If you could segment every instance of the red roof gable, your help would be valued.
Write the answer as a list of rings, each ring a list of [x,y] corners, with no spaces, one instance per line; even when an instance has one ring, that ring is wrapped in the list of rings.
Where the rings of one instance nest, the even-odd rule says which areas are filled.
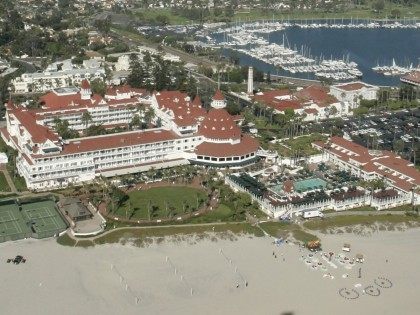
[[[24,127],[31,136],[34,143],[44,143],[46,140],[57,141],[59,140],[59,137],[48,128],[45,126],[38,125],[34,116],[30,113],[19,109],[16,109],[10,112],[12,113],[20,123],[22,127]]]

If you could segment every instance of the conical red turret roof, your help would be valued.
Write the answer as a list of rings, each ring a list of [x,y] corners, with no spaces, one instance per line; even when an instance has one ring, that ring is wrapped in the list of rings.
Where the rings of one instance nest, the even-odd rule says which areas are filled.
[[[90,89],[91,87],[89,81],[87,79],[83,79],[85,80],[82,80],[81,84],[81,88],[84,89]]]
[[[225,98],[221,91],[219,89],[217,90],[216,91],[212,99],[216,101],[224,101],[225,99]]]
[[[241,135],[241,130],[236,124],[231,115],[224,109],[211,109],[203,121],[200,126],[199,132],[208,139],[221,139],[225,140],[232,139],[240,139]]]

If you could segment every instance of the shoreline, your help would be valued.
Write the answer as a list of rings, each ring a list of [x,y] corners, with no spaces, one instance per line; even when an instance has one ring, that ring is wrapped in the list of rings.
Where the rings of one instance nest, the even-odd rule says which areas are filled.
[[[325,314],[329,312],[344,314],[381,314],[385,312],[409,314],[417,314],[416,288],[420,275],[407,273],[415,268],[420,261],[415,252],[420,236],[420,229],[415,229],[403,232],[379,232],[369,237],[348,234],[323,236],[323,251],[339,253],[344,242],[352,244],[350,258],[360,251],[366,258],[362,265],[362,279],[357,278],[359,265],[350,269],[335,261],[337,268],[332,268],[319,255],[312,258],[324,263],[328,270],[314,269],[303,260],[302,256],[308,258],[309,252],[291,243],[274,246],[271,237],[238,236],[235,241],[219,239],[204,239],[194,243],[190,236],[176,243],[168,241],[150,244],[146,247],[137,247],[128,242],[124,245],[110,244],[86,248],[70,248],[58,244],[53,240],[26,240],[0,244],[2,264],[0,271],[3,283],[0,287],[0,300],[5,313],[18,313],[30,310],[32,314],[48,314],[60,309],[61,314],[69,314],[93,312],[134,314],[141,312],[148,314],[193,314],[199,312],[205,314]],[[392,282],[392,288],[380,290],[380,295],[376,297],[362,293],[364,288],[374,286],[379,276]],[[17,266],[3,262],[7,257],[22,254],[28,262]],[[338,292],[344,288],[357,290],[359,296],[355,300],[342,298]],[[331,273],[334,279],[324,276]]]

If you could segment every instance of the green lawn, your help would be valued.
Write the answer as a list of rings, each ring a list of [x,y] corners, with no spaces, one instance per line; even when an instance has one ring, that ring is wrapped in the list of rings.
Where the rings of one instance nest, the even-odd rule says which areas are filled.
[[[27,191],[28,189],[25,182],[24,178],[16,174],[17,175],[13,178],[12,178],[16,188],[19,192]]]
[[[132,219],[138,219],[149,220],[149,210],[150,212],[150,219],[170,218],[197,210],[203,203],[207,201],[207,195],[205,191],[189,187],[162,187],[145,190],[136,191],[129,193],[129,200],[116,210],[116,214],[122,217],[126,217],[127,216]]]
[[[326,140],[326,137],[320,134],[313,134],[311,135],[303,136],[292,139],[282,141],[281,143],[277,143],[273,145],[273,149],[276,149],[281,156],[290,156],[297,152],[298,152],[302,155],[313,155],[319,152],[311,146],[314,141],[322,141]]]
[[[67,233],[66,233],[57,238],[57,243],[64,246],[75,246],[76,242],[76,241],[69,237]]]
[[[167,226],[148,228],[122,228],[105,235],[99,237],[93,241],[80,239],[77,243],[66,234],[61,236],[56,240],[59,244],[64,246],[89,247],[95,245],[119,243],[123,244],[128,241],[132,242],[137,246],[143,246],[152,242],[154,238],[158,242],[163,241],[165,237],[178,236],[198,235],[204,238],[209,235],[206,233],[216,233],[223,237],[228,232],[239,235],[243,235],[244,234],[257,237],[262,237],[263,235],[262,231],[258,228],[248,223],[228,223],[211,226],[213,225],[201,226]]]
[[[160,8],[162,9],[156,8],[158,9],[137,9],[131,12],[135,17],[144,22],[152,23],[156,22],[156,16],[159,20],[163,16],[167,18],[168,24],[175,25],[181,25],[190,24],[192,21],[182,16],[177,15],[173,14],[169,8]]]
[[[0,172],[0,191],[3,192],[10,192],[11,190],[10,186],[8,185],[7,181],[3,172]]]
[[[314,240],[318,240],[318,237],[304,231],[297,225],[292,223],[284,222],[265,222],[259,224],[261,228],[265,231],[270,235],[274,237],[281,238],[285,238],[291,234],[295,240],[305,243]]]
[[[401,215],[391,215],[358,215],[338,216],[329,218],[319,219],[313,219],[304,223],[305,228],[312,230],[316,230],[325,232],[327,229],[334,228],[342,228],[349,227],[357,225],[363,225],[368,226],[376,223],[393,225],[398,224],[405,223],[410,225],[417,226],[420,224],[420,218],[411,216]]]
[[[204,223],[217,222],[221,222],[232,221],[232,217],[235,212],[229,207],[227,205],[221,204],[217,207],[217,208],[203,215],[191,218],[190,220],[187,220],[187,223]]]
[[[365,6],[357,7],[341,12],[323,12],[306,10],[304,11],[284,12],[273,10],[262,10],[254,9],[249,11],[239,11],[235,13],[234,19],[248,20],[275,19],[295,19],[299,20],[312,19],[330,19],[334,18],[338,19],[345,18],[374,18],[372,19],[381,18],[385,18],[391,16],[391,10],[398,9],[401,13],[401,17],[420,17],[420,2],[411,7],[394,4],[386,1],[385,9],[378,13],[373,12],[371,5],[372,1]]]

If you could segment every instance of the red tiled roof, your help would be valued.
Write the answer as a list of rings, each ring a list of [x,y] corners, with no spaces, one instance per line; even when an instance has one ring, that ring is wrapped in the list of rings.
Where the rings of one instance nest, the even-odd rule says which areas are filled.
[[[360,82],[356,82],[354,83],[350,83],[337,86],[339,88],[346,91],[352,91],[359,90],[365,87],[369,87],[368,86]]]
[[[251,137],[247,135],[242,135],[240,143],[236,144],[222,143],[216,143],[204,142],[196,147],[195,152],[198,155],[208,156],[215,157],[223,157],[240,156],[248,154],[257,151],[259,147],[258,141]]]
[[[83,79],[81,83],[81,88],[84,89],[90,89],[91,87],[89,81],[87,79]]]
[[[179,91],[163,91],[155,94],[155,95],[159,108],[164,111],[168,110],[172,112],[174,117],[174,122],[179,126],[185,126],[196,125],[201,120],[205,117],[206,113],[205,109],[201,106],[201,102],[191,102],[187,94]]]
[[[288,193],[291,193],[294,189],[294,181],[290,179],[288,179],[284,181],[283,186],[283,190]]]
[[[219,89],[217,90],[216,91],[213,97],[212,98],[213,100],[218,101],[224,101],[225,99],[225,98],[221,91]]]
[[[410,167],[410,162],[401,158],[398,158],[394,156],[389,156],[384,158],[378,159],[373,161],[374,164],[384,166],[397,172],[405,175],[413,179],[416,184],[420,186],[420,171],[411,166]]]
[[[7,127],[2,127],[1,129],[0,127],[0,132],[7,141],[11,140],[10,139],[10,134],[7,129]]]
[[[401,158],[392,152],[386,151],[376,151],[375,154],[371,154],[368,149],[351,141],[349,141],[340,137],[332,137],[329,142],[324,147],[333,154],[339,157],[341,160],[346,161],[352,160],[361,163],[363,171],[367,173],[375,173],[388,179],[394,186],[403,190],[409,192],[413,186],[420,185],[420,171],[411,166],[410,162]],[[323,144],[316,142],[315,146],[323,146]],[[333,144],[337,145],[339,147],[332,147]],[[400,178],[403,176],[408,178]],[[344,149],[348,151],[344,152],[343,153]]]
[[[201,108],[202,104],[200,96],[196,95],[192,103],[193,105],[200,106]]]
[[[402,81],[409,81],[418,84],[420,84],[420,70],[416,70],[406,75],[401,78]]]
[[[279,98],[288,96],[292,97],[292,92],[288,89],[283,89],[281,90],[272,90],[261,92],[254,94],[254,100],[258,101],[267,105],[269,105],[280,101],[280,99]]]
[[[28,112],[19,109],[15,109],[10,112],[10,114],[14,115],[20,123],[22,127],[24,127],[31,136],[34,143],[44,143],[46,140],[57,141],[59,140],[59,137],[48,128],[45,126],[38,125],[34,116]]]
[[[95,94],[88,100],[81,100],[81,94],[77,93],[68,95],[58,95],[54,92],[50,92],[40,97],[40,101],[42,105],[43,109],[49,110],[54,109],[62,109],[70,107],[92,107],[97,106],[103,99],[99,94]]]
[[[364,155],[368,155],[368,149],[352,141],[347,140],[341,137],[335,136],[333,136],[328,143],[337,145],[345,149],[361,156]]]
[[[313,101],[315,103],[319,106],[324,107],[332,104],[338,101],[337,100],[337,99],[331,95],[328,94],[328,90],[326,88],[318,86],[313,85],[311,86],[305,87],[305,88],[299,91],[294,94],[298,99],[305,102],[309,101]]]
[[[75,139],[64,145],[61,155],[73,154],[75,153],[86,152],[124,147],[136,145],[172,140],[180,138],[173,132],[165,130],[149,130],[147,131],[138,131],[126,133],[111,134],[109,135]]]
[[[309,114],[318,114],[318,110],[314,108],[307,108],[303,110],[305,111],[305,112]]]
[[[209,111],[207,115],[201,124],[199,130],[200,134],[204,135],[208,139],[239,139],[241,135],[241,130],[236,124],[231,115],[224,109],[216,109],[214,108]]]

